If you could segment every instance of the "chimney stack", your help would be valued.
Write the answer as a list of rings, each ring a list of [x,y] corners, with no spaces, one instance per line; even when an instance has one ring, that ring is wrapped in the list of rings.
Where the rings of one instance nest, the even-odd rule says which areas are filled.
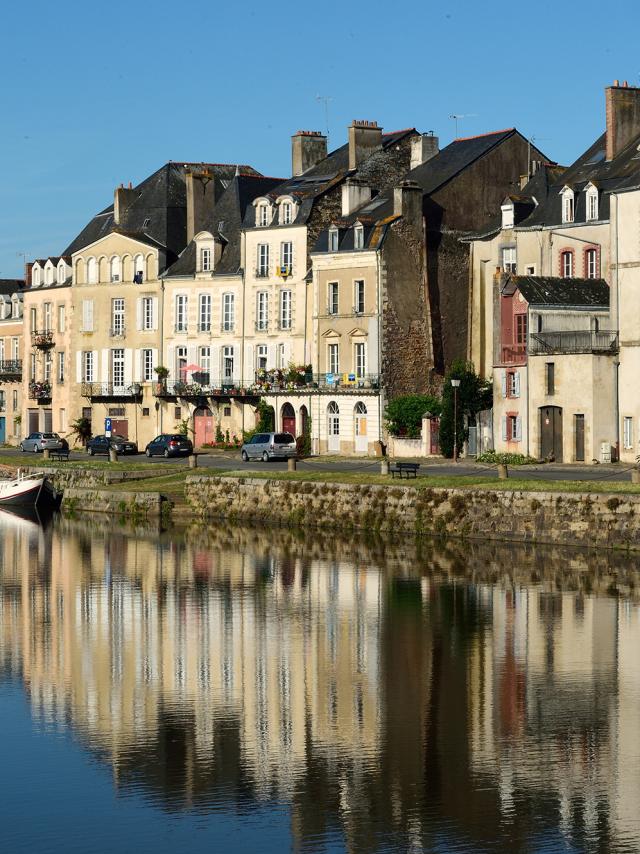
[[[317,131],[305,131],[301,130],[291,137],[292,145],[292,177],[300,176],[326,158],[327,154],[327,137]]]
[[[364,120],[354,120],[348,129],[349,161],[349,170],[354,170],[377,150],[382,149],[382,128],[377,126],[377,122]]]
[[[191,242],[194,236],[203,228],[205,223],[210,217],[215,205],[215,176],[207,169],[197,172],[188,169],[185,173],[186,195],[187,227],[187,243]]]
[[[129,182],[129,187],[125,188],[123,184],[116,188],[114,194],[114,224],[121,225],[127,210],[131,204],[137,197],[137,192],[132,187],[131,182]]]
[[[606,159],[611,160],[636,137],[640,135],[640,88],[630,87],[625,80],[621,86],[616,79],[613,86],[607,87],[605,91],[606,101]]]
[[[342,185],[342,216],[347,216],[371,199],[372,193],[371,187],[354,177],[348,177]]]
[[[422,232],[422,201],[423,195],[421,187],[415,182],[410,180],[405,180],[398,186],[394,188],[394,216],[402,216],[406,223],[420,233]]]
[[[431,132],[411,139],[411,150],[410,169],[413,170],[418,166],[426,162],[439,153],[439,139]]]

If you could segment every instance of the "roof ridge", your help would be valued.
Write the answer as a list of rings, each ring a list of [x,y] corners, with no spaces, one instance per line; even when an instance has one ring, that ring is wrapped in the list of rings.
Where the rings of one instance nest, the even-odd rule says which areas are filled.
[[[465,137],[458,137],[453,140],[453,142],[457,142],[470,140],[495,135],[516,131],[516,127],[511,127],[500,130],[492,131]]]

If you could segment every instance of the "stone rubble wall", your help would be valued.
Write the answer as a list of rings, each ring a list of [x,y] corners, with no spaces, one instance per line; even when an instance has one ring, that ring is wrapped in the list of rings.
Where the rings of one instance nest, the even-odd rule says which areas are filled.
[[[195,518],[266,522],[284,526],[311,527],[341,531],[360,530],[380,533],[431,534],[457,537],[598,547],[640,549],[640,495],[503,491],[498,489],[471,489],[417,488],[407,485],[362,485],[248,478],[194,476],[186,478],[185,496]]]
[[[62,504],[62,510],[66,513],[72,513],[76,511],[158,519],[162,515],[164,499],[159,493],[149,492],[121,492],[110,490],[72,487],[65,489]]]

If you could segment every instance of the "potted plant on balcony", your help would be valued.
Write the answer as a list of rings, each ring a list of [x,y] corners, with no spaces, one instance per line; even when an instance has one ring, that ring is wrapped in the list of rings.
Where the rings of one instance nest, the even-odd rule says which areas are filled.
[[[163,393],[166,388],[166,381],[169,374],[169,370],[165,367],[160,365],[154,368],[154,372],[155,372],[157,376],[157,380],[155,389],[155,393],[158,395]]]

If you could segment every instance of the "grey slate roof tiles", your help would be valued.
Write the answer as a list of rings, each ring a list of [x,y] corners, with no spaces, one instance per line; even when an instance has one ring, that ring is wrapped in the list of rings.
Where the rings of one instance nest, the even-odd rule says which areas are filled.
[[[610,299],[610,288],[603,279],[586,279],[536,276],[512,276],[508,277],[502,289],[502,293],[507,294],[513,293],[517,288],[531,306],[560,307],[581,307],[608,308]]]

